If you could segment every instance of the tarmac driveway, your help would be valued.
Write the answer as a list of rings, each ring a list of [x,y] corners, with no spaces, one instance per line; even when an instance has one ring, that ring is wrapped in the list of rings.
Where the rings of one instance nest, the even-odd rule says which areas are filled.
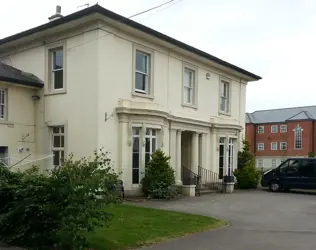
[[[147,207],[152,207],[218,217],[229,221],[230,227],[192,235],[186,237],[180,238],[144,249],[174,250],[178,249],[185,250],[207,250],[211,249],[218,250],[267,250],[271,249],[278,250],[316,250],[316,195],[295,193],[271,193],[266,191],[259,190],[255,191],[238,191],[232,194],[214,194],[197,197],[190,197],[170,202],[152,201],[138,204]]]

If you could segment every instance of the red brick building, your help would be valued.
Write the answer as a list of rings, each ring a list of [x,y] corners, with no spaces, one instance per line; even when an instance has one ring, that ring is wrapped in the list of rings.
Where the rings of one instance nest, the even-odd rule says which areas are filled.
[[[246,138],[251,145],[252,152],[256,155],[257,167],[262,168],[269,168],[278,166],[283,160],[289,157],[307,157],[309,152],[316,152],[316,106],[308,106],[306,107],[301,107],[256,111],[252,113],[246,113]]]

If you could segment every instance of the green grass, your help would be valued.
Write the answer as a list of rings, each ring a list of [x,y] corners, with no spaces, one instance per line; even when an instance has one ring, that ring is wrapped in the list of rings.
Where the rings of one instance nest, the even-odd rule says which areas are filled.
[[[120,205],[113,205],[106,207],[106,211],[111,212],[114,216],[108,228],[97,228],[95,232],[89,234],[89,244],[91,248],[98,250],[110,250],[123,249],[151,244],[163,241],[172,238],[216,228],[226,225],[225,222],[209,217],[176,212],[145,208],[122,204]]]

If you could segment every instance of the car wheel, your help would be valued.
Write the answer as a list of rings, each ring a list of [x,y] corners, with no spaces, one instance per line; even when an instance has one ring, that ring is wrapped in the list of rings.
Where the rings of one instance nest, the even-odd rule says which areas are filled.
[[[280,190],[280,186],[279,183],[275,182],[271,182],[269,185],[269,190],[273,192],[278,192]]]

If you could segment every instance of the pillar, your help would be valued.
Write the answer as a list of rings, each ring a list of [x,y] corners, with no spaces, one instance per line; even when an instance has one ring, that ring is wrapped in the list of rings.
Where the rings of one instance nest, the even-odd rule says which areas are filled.
[[[198,133],[194,132],[193,132],[192,136],[191,153],[192,151],[191,158],[191,171],[195,173],[196,174],[198,174],[198,167],[199,161],[198,163],[199,146],[199,139],[198,141],[199,136]]]
[[[175,171],[176,173],[177,159],[176,143],[177,131],[174,129],[170,129],[169,144],[169,154],[171,158],[170,159],[170,165]]]
[[[182,170],[181,161],[181,141],[182,131],[180,130],[177,131],[176,142],[176,150],[177,154],[176,165],[176,184],[182,185],[181,170]]]
[[[210,166],[207,165],[207,157],[209,156],[210,152],[208,148],[207,138],[207,134],[206,133],[202,133],[201,136],[201,146],[200,150],[201,156],[201,166],[202,168],[210,170]]]

